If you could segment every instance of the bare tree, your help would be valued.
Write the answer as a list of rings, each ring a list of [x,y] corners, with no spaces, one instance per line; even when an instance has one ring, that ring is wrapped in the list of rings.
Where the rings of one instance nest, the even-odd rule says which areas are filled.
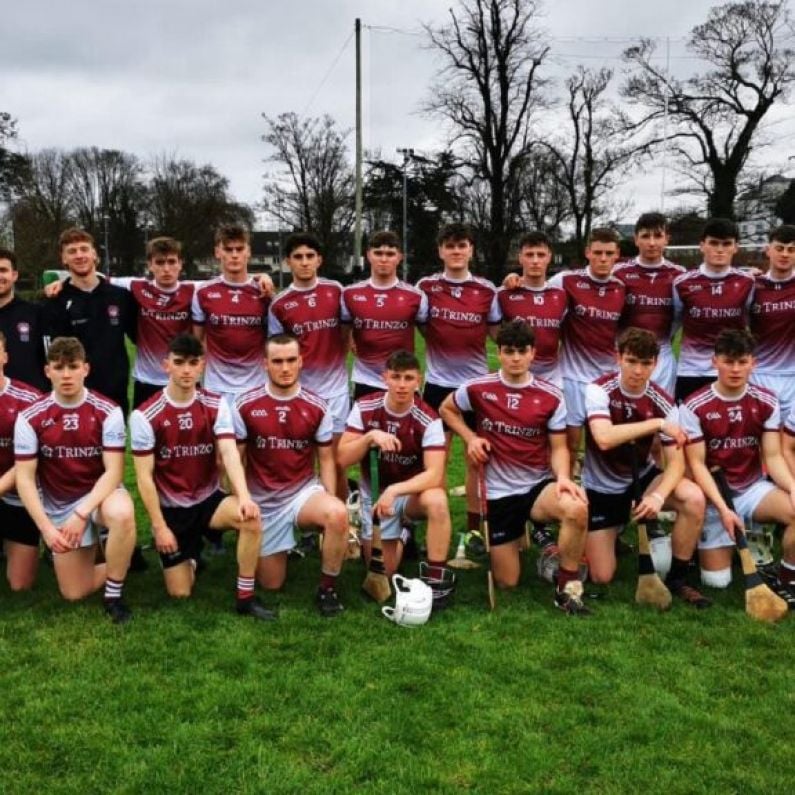
[[[536,146],[524,166],[519,188],[519,220],[525,230],[542,230],[555,241],[561,237],[561,226],[571,218],[570,200],[565,187],[565,180],[559,160],[546,147]]]
[[[491,275],[497,277],[506,263],[510,239],[515,232],[520,193],[519,186],[524,163],[530,152],[532,115],[541,102],[544,82],[538,73],[550,51],[535,26],[540,5],[534,0],[460,0],[456,8],[450,10],[449,24],[436,27],[424,26],[430,47],[441,55],[443,63],[424,109],[429,114],[452,124],[452,143],[462,145],[461,155],[473,171],[472,183],[480,177],[486,183],[488,197],[487,258]]]
[[[9,148],[8,143],[17,138],[16,120],[7,112],[0,112],[0,199],[8,199],[19,187],[20,182],[24,177],[26,162],[25,157]]]
[[[334,265],[349,248],[349,236],[354,216],[353,204],[354,182],[353,173],[347,157],[346,140],[349,131],[340,131],[331,116],[300,118],[296,113],[284,113],[275,118],[262,114],[267,126],[263,139],[274,150],[268,159],[285,169],[279,173],[266,176],[264,208],[290,228],[313,232],[324,242],[327,263]]]
[[[687,179],[699,194],[706,196],[709,215],[734,218],[738,180],[759,140],[761,125],[773,104],[786,96],[795,77],[795,56],[792,19],[786,3],[751,1],[712,7],[705,22],[692,29],[687,46],[708,67],[684,81],[673,78],[654,58],[656,44],[647,38],[624,52],[625,59],[634,70],[621,91],[629,101],[644,109],[636,127],[650,130],[649,145],[660,145],[665,141],[658,128],[667,112],[671,129],[667,142]]]

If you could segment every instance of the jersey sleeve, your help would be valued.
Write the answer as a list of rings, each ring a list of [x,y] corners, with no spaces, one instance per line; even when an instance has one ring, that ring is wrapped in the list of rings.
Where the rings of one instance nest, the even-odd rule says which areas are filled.
[[[775,405],[772,409],[770,414],[763,426],[765,431],[779,431],[781,427],[781,421],[780,404],[776,398]]]
[[[487,317],[487,323],[492,325],[499,324],[502,319],[502,311],[496,289],[495,289],[494,293]]]
[[[126,430],[122,411],[120,407],[116,406],[107,416],[103,422],[102,433],[102,439],[103,447],[104,451],[124,452],[125,448],[126,434]]]
[[[150,422],[145,417],[142,412],[136,409],[132,413],[130,417],[130,426],[131,448],[134,455],[146,455],[154,452],[155,442],[155,437],[153,429]]]
[[[120,277],[112,276],[109,280],[112,285],[128,291],[132,290],[132,285],[135,280],[136,282],[136,277]]]
[[[567,415],[565,402],[561,396],[556,409],[547,424],[547,428],[553,433],[565,432],[566,428],[566,419]]]
[[[213,429],[213,432],[216,438],[236,438],[236,434],[231,412],[228,404],[225,399],[220,399],[218,410]]]
[[[343,290],[340,297],[340,322],[348,324],[352,322],[352,316],[348,307],[346,296],[346,290]]]
[[[666,424],[674,424],[679,425],[681,421],[680,413],[676,405],[671,405],[668,409],[663,418]],[[659,434],[661,443],[668,446],[675,444],[675,440],[671,437],[664,433],[660,432]]]
[[[423,450],[446,450],[446,442],[442,423],[441,419],[437,418],[428,424],[423,434],[422,444]]]
[[[346,421],[346,430],[355,433],[364,433],[364,424],[358,402],[355,401]]]
[[[333,438],[333,418],[331,413],[327,408],[323,414],[322,418],[315,434],[315,441],[322,446],[330,445]]]
[[[428,300],[426,292],[420,292],[420,302],[415,318],[415,322],[418,324],[426,324],[428,319]]]
[[[267,325],[268,335],[271,336],[278,334],[284,333],[284,327],[274,311],[273,306],[271,306],[268,311],[267,318]]]
[[[784,432],[791,436],[795,436],[795,404],[789,414],[784,421],[783,428]]]
[[[14,431],[14,447],[15,459],[20,460],[28,460],[36,457],[38,453],[38,437],[28,421],[23,415],[18,415],[15,422]]]
[[[470,399],[467,384],[462,384],[455,390],[453,399],[459,410],[463,412],[473,410]]]
[[[609,400],[609,394],[598,384],[594,383],[590,383],[586,385],[585,396],[585,407],[588,420],[600,418],[610,419]]]
[[[230,408],[230,413],[235,437],[238,441],[242,441],[246,440],[248,436],[247,429],[239,410],[237,403],[236,401]]]
[[[191,313],[192,321],[197,324],[202,325],[206,322],[206,316],[200,302],[199,290],[195,288],[191,303]]]
[[[703,433],[699,418],[686,404],[682,404],[679,409],[679,417],[680,423],[688,438],[688,444],[693,444],[703,441]]]
[[[564,271],[560,271],[552,276],[548,281],[548,285],[556,288],[563,289],[563,281]]]

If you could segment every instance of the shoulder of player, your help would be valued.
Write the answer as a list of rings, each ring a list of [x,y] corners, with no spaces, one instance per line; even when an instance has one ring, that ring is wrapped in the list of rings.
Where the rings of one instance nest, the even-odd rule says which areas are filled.
[[[355,401],[356,405],[358,405],[360,412],[365,413],[365,412],[369,413],[383,409],[385,405],[385,393],[378,391],[376,391]]]
[[[715,395],[711,384],[707,384],[690,395],[683,401],[682,405],[692,412],[696,414],[703,410],[705,406],[718,399]]]
[[[85,404],[86,404],[103,414],[108,415],[118,408],[119,408],[118,404],[95,391],[87,388]]]
[[[333,288],[337,290],[340,294],[344,291],[344,287],[342,283],[337,280],[331,279],[324,277],[318,277],[317,282],[317,287]]]
[[[767,388],[753,384],[748,384],[747,396],[772,407],[779,406],[779,401],[775,394]]]
[[[674,398],[654,381],[649,381],[646,390],[646,394],[651,401],[661,410],[667,413],[675,406]]]
[[[602,375],[590,383],[593,385],[601,388],[608,393],[613,390],[619,388],[620,384],[620,376],[618,372],[615,371],[609,372]]]
[[[42,397],[42,393],[35,388],[23,382],[14,379],[10,379],[5,394],[6,395],[24,403],[32,404]]]
[[[494,372],[467,380],[463,383],[463,387],[468,388],[476,388],[474,389],[485,388],[502,383],[498,372]]]
[[[266,385],[262,385],[243,392],[235,397],[234,404],[235,408],[242,413],[246,409],[259,400],[270,398]]]
[[[29,422],[34,421],[36,417],[48,411],[55,403],[51,392],[40,397],[29,406],[22,411],[19,416],[23,417]]]
[[[314,392],[308,389],[302,385],[298,393],[294,396],[294,400],[302,400],[317,408],[321,409],[324,412],[328,410],[328,404],[326,400]]]
[[[415,400],[410,412],[411,416],[422,425],[426,426],[439,418],[438,412],[425,402],[419,395],[415,395]]]
[[[484,287],[489,289],[493,292],[496,293],[498,289],[492,281],[479,275],[474,274],[470,274],[470,279],[463,283],[466,288],[466,286],[473,287]]]
[[[534,377],[531,383],[525,388],[536,389],[548,394],[560,401],[564,400],[564,394],[562,389],[553,383],[542,378],[538,377]]]

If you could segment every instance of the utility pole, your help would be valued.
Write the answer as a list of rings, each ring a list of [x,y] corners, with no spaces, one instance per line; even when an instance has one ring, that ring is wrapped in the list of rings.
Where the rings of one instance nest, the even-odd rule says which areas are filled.
[[[109,245],[109,232],[108,228],[109,218],[107,211],[103,211],[103,217],[102,215],[104,231],[104,269],[106,277],[110,278],[110,268]]]
[[[361,90],[361,19],[355,18],[355,88],[356,92],[355,105],[355,212],[354,235],[354,258],[353,267],[358,268],[360,263],[362,244],[362,210],[363,206],[362,193],[362,123]]]
[[[407,195],[408,181],[407,177],[408,165],[413,158],[415,151],[411,148],[397,148],[397,152],[403,156],[403,161],[402,168],[403,172],[402,189],[402,239],[403,251],[402,274],[403,281],[408,281],[408,253],[409,249],[408,244],[407,207]]]

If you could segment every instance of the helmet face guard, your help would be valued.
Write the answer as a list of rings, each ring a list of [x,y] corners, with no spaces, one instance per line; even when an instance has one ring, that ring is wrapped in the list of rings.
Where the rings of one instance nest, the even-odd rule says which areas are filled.
[[[382,613],[388,619],[401,626],[415,627],[426,623],[430,617],[433,601],[432,590],[427,584],[418,578],[408,579],[399,574],[393,574],[392,581],[395,597],[395,605],[382,607]]]

